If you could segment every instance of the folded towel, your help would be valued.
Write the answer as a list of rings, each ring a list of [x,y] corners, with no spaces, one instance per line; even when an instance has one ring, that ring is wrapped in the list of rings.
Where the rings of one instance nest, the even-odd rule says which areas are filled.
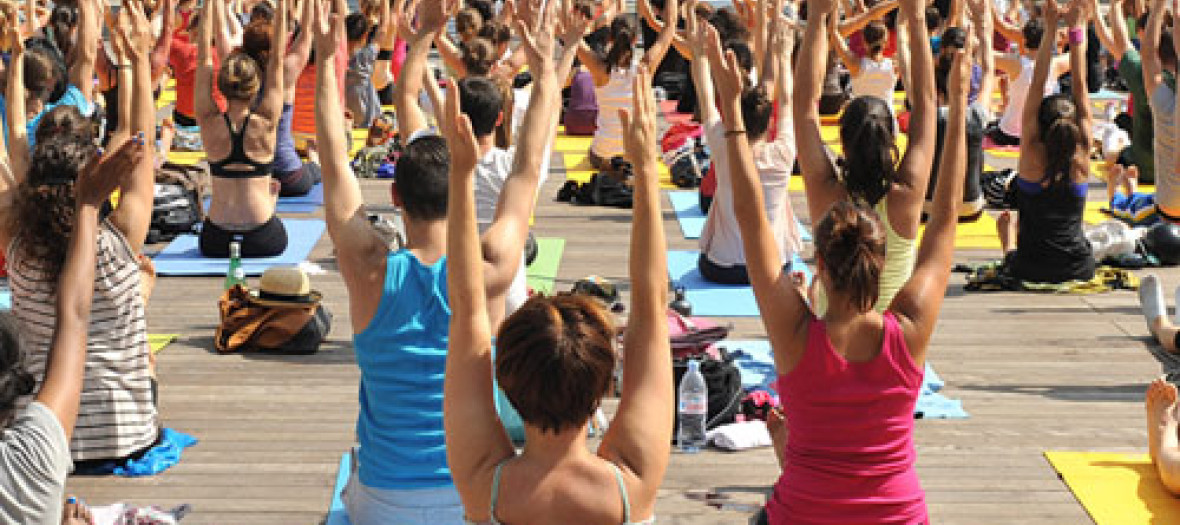
[[[112,474],[128,477],[152,476],[161,473],[179,463],[183,450],[196,444],[198,440],[192,436],[165,427],[158,443],[137,459],[130,459],[120,462],[111,461],[91,469],[79,470],[76,474],[87,475],[101,475]]]
[[[720,426],[706,433],[707,441],[712,443],[716,447],[731,451],[737,451],[760,447],[772,446],[771,437],[764,422],[760,421],[747,421]]]

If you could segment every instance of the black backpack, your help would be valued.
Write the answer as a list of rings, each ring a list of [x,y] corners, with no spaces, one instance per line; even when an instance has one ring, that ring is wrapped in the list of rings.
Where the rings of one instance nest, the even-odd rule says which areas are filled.
[[[731,355],[721,348],[721,359],[715,359],[705,354],[701,354],[695,358],[700,360],[700,369],[708,388],[708,401],[706,429],[710,430],[722,425],[736,422],[736,415],[742,410],[742,401],[745,396],[742,386],[740,370],[733,364]],[[688,368],[688,359],[674,359],[674,384],[676,388],[676,406],[679,406],[679,384]],[[678,431],[678,420],[674,428],[673,439]]]
[[[204,169],[193,166],[165,163],[156,173],[155,195],[147,239],[147,243],[168,242],[181,234],[197,232],[197,226],[204,220],[203,198],[206,192],[204,182],[206,175]]]

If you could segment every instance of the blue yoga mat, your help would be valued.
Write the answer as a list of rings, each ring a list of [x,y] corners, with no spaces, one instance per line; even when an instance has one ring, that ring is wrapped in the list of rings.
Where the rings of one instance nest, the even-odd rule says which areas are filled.
[[[328,514],[325,519],[324,525],[351,525],[341,497],[342,492],[346,485],[351,474],[351,452],[345,452],[340,461],[337,477]]]
[[[699,252],[677,250],[668,252],[667,257],[669,276],[673,283],[686,289],[687,298],[693,307],[693,314],[701,316],[736,317],[751,317],[760,315],[751,286],[722,285],[709,282],[702,277],[697,268]],[[811,281],[811,271],[797,254],[792,264],[792,269],[805,272],[807,281]]]
[[[324,197],[323,183],[314,186],[307,195],[295,197],[282,197],[278,199],[275,209],[276,213],[311,213],[316,211],[319,207],[323,205]],[[203,204],[206,210],[210,207],[211,197],[207,195],[204,200]]]
[[[0,310],[11,310],[11,291],[7,289],[2,289],[0,292]]]
[[[734,365],[740,370],[743,389],[748,390],[762,389],[771,391],[771,384],[777,379],[772,350],[768,340],[724,340],[717,345],[727,349],[733,358]],[[963,408],[960,400],[949,398],[939,392],[946,385],[930,364],[926,362],[922,388],[914,412],[915,418],[930,419],[956,419],[967,418],[968,414]]]
[[[700,208],[698,192],[693,191],[668,191],[667,193],[685,239],[697,239],[701,237],[705,224],[706,216]],[[812,241],[811,232],[796,218],[796,224],[800,233],[802,241]]]
[[[691,191],[669,191],[667,193],[685,239],[697,239],[701,236],[705,223],[706,217],[700,208],[698,193]]]
[[[225,275],[228,265],[228,259],[203,257],[199,252],[197,235],[189,234],[179,236],[153,258],[158,275],[197,276]],[[271,266],[286,265],[296,265],[305,260],[325,231],[325,222],[318,219],[282,219],[288,234],[288,247],[282,255],[276,257],[260,258],[246,258],[242,260],[242,266],[247,276],[258,276]]]

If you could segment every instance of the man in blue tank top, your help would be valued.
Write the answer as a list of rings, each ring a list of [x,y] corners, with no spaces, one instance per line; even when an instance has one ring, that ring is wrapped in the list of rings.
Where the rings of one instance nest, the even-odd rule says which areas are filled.
[[[442,410],[443,381],[450,315],[446,286],[446,217],[450,154],[443,138],[425,133],[426,117],[418,104],[428,51],[458,0],[420,3],[406,61],[396,84],[395,101],[401,136],[409,139],[399,160],[392,190],[393,204],[402,209],[407,247],[392,253],[367,220],[360,184],[350,171],[333,58],[343,34],[343,9],[327,14],[321,6],[314,26],[317,63],[317,139],[323,164],[326,221],[348,292],[355,351],[361,372],[357,434],[360,445],[343,498],[352,523],[462,524],[462,509],[446,463]],[[488,304],[501,303],[519,266],[535,201],[543,155],[553,135],[559,105],[554,59],[537,53],[525,43],[535,81],[512,171],[504,184],[495,219],[482,237]],[[540,38],[553,38],[542,31]]]

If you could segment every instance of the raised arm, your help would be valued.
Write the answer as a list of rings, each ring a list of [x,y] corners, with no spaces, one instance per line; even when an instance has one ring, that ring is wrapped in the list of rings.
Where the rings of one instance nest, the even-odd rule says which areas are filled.
[[[992,6],[990,0],[972,0],[971,7],[971,16],[975,32],[976,44],[976,59],[982,71],[977,100],[980,106],[990,111],[993,92],[996,84],[995,61],[995,52],[993,48],[994,31],[991,14]]]
[[[322,168],[324,192],[324,213],[328,231],[334,245],[341,274],[349,291],[353,330],[360,331],[367,327],[377,308],[357,300],[362,290],[380,290],[384,276],[384,259],[388,252],[387,247],[369,223],[365,212],[363,195],[359,183],[350,169],[347,142],[341,108],[335,63],[338,44],[344,37],[343,13],[329,13],[327,2],[322,0],[304,0],[316,4],[314,20],[309,24],[315,39],[317,76],[315,108],[316,122],[316,142]]]
[[[1122,0],[1112,0],[1108,11],[1109,25],[1096,16],[1096,28],[1100,40],[1115,60],[1121,60],[1126,51],[1134,47],[1127,33],[1127,24]]]
[[[23,60],[25,53],[24,39],[13,31],[9,34],[11,57],[8,64],[6,94],[6,124],[8,128],[8,142],[7,147],[14,186],[7,190],[14,191],[24,181],[28,168],[30,155],[27,128],[26,93],[23,70]],[[3,246],[7,246],[6,238]]]
[[[456,73],[457,78],[461,78],[467,75],[465,66],[462,60],[462,54],[458,47],[445,31],[439,33],[434,42],[440,58],[445,66]]]
[[[491,492],[486,489],[491,479],[480,479],[503,460],[514,455],[515,450],[497,414],[493,389],[492,332],[485,293],[484,268],[475,213],[474,190],[474,173],[479,154],[469,118],[459,110],[458,87],[447,89],[445,106],[440,114],[439,123],[451,156],[447,216],[447,290],[451,313],[443,396],[443,417],[448,465],[468,518],[487,522],[492,516]]]
[[[871,22],[882,18],[899,5],[897,0],[887,0],[878,3],[868,10],[854,15],[845,19],[838,24],[838,33],[842,38],[846,38],[861,30]],[[921,27],[925,27],[923,22]]]
[[[821,97],[823,80],[829,57],[827,29],[829,17],[833,16],[833,0],[809,0],[808,22],[806,26],[796,68],[796,91],[792,106],[795,134],[798,152],[797,158],[805,183],[805,191],[811,219],[814,225],[826,213],[831,204],[846,197],[846,191],[837,176],[835,165],[821,136],[818,104]]]
[[[100,207],[125,176],[138,170],[140,164],[152,164],[141,140],[126,142],[100,162],[95,160],[81,170],[75,186],[76,204],[73,229],[64,264],[59,274],[54,333],[50,348],[44,380],[36,398],[56,415],[67,437],[71,437],[77,417],[80,397],[84,381],[88,331],[94,284]]]
[[[1164,20],[1167,13],[1168,0],[1153,0],[1141,45],[1142,71],[1146,94],[1150,98],[1163,80],[1163,70],[1160,58],[1159,45],[1160,39],[1163,29]],[[1074,47],[1071,41],[1071,48]]]
[[[1018,43],[1019,47],[1024,47],[1024,39],[1022,27],[1006,18],[1004,14],[993,9],[993,21],[995,29],[998,32],[1007,40]]]
[[[216,9],[217,31],[215,41],[219,59],[223,61],[236,49],[242,44],[243,29],[237,16],[225,4],[225,0],[210,0],[216,2],[215,11]],[[273,24],[280,18],[284,18],[282,11],[276,9]],[[277,48],[272,47],[271,57],[277,54]]]
[[[686,17],[687,31],[687,39],[691,52],[691,67],[697,98],[697,103],[702,125],[709,125],[718,120],[719,116],[716,105],[712,78],[706,54],[707,44],[710,39],[718,38],[716,30],[708,21],[692,12]],[[689,5],[695,5],[698,1],[690,0]]]
[[[113,63],[106,66],[113,70],[115,85],[120,86],[117,93],[118,100],[116,120],[117,126],[108,140],[108,144],[120,144],[131,137],[132,121],[132,114],[134,110],[135,74],[132,65],[132,60],[125,46],[131,39],[125,36],[131,32],[129,16],[122,16],[121,11],[112,18],[110,47],[113,52]],[[106,56],[105,52],[99,56]]]
[[[889,223],[898,229],[898,233],[909,238],[916,237],[937,140],[937,105],[932,52],[925,28],[924,0],[904,0],[901,5],[901,14],[908,39],[909,77],[912,85],[907,87],[911,110],[910,126],[908,132],[908,145],[900,161],[898,170],[905,184],[894,184],[889,193]]]
[[[284,54],[282,50],[286,50],[289,37],[289,22],[291,18],[289,14],[289,0],[277,0],[274,19],[272,23],[271,45],[266,68],[266,82],[261,102],[256,111],[262,115],[272,118],[276,126],[284,105],[285,93],[284,72]]]
[[[1078,126],[1082,133],[1082,144],[1087,147],[1093,143],[1092,120],[1092,108],[1089,97],[1089,92],[1084,73],[1087,67],[1087,61],[1086,57],[1088,40],[1086,36],[1086,28],[1091,17],[1090,4],[1086,2],[1075,1],[1070,7],[1065,16],[1070,37],[1070,67],[1072,71],[1079,72],[1071,82],[1073,99],[1076,109],[1076,115]],[[1089,155],[1083,154],[1086,170],[1079,172],[1081,177],[1089,178]],[[1166,0],[1159,2],[1159,12],[1164,11],[1166,5]],[[1148,42],[1158,42],[1158,38],[1153,41],[1149,37]],[[1156,11],[1152,11],[1153,17]]]
[[[161,77],[167,68],[176,17],[175,0],[162,0],[157,6],[161,16],[161,29],[152,51],[151,58],[151,67],[153,83]]]
[[[130,124],[130,135],[137,137],[146,156],[151,160],[136,164],[134,173],[120,186],[121,194],[118,207],[110,217],[110,221],[121,231],[134,251],[139,252],[145,243],[150,223],[154,200],[155,120],[156,109],[152,93],[150,54],[154,40],[141,1],[131,0],[124,3],[119,16],[126,18],[128,31],[123,31],[120,37],[130,63],[133,81],[120,89],[132,88]]]
[[[303,0],[299,7],[300,14],[298,18],[299,24],[298,34],[283,58],[284,62],[284,103],[290,103],[294,94],[294,88],[301,73],[307,65],[310,57],[314,39],[312,25],[316,20],[315,10],[319,0]]]
[[[418,16],[419,26],[417,30],[413,29],[413,19],[409,13],[404,16],[400,23],[409,45],[408,51],[401,74],[396,80],[395,95],[395,105],[399,122],[399,132],[405,141],[416,132],[426,128],[426,118],[418,102],[422,86],[422,81],[431,44],[442,30],[448,18],[448,13],[457,7],[457,3],[452,0],[430,0],[418,4]]]
[[[378,90],[382,90],[393,83],[391,63],[396,46],[398,30],[398,21],[400,17],[395,17],[389,1],[382,1],[380,6],[378,28],[375,40],[378,47],[378,53],[372,77],[373,86]],[[400,12],[404,9],[399,5],[397,11]]]
[[[550,1],[543,12],[536,12],[531,1],[516,6],[518,18],[517,31],[529,59],[529,68],[534,77],[530,103],[523,118],[510,175],[505,182],[496,207],[493,221],[482,237],[487,293],[493,299],[503,296],[518,270],[527,236],[529,219],[533,213],[543,160],[552,141],[560,106],[559,81],[556,76],[556,65],[554,60],[556,1]]]
[[[641,67],[633,83],[633,107],[631,111],[620,111],[625,136],[626,156],[635,166],[635,193],[629,259],[631,309],[624,341],[623,381],[619,407],[598,451],[603,458],[626,467],[642,481],[647,496],[653,501],[663,479],[669,459],[675,405],[670,343],[666,319],[667,297],[666,243],[659,201],[659,137],[656,132],[656,105],[652,92],[652,78],[646,67]]]
[[[678,0],[665,0],[663,16],[665,26],[658,34],[657,38],[647,50],[642,59],[642,63],[647,66],[650,70],[654,71],[663,60],[669,47],[676,35],[676,28],[679,15],[679,5]]]
[[[803,297],[792,282],[792,277],[783,271],[783,261],[777,247],[777,242],[765,211],[763,191],[750,147],[741,108],[742,72],[732,52],[726,53],[723,57],[720,43],[715,39],[710,42],[709,57],[719,95],[722,117],[726,130],[726,145],[730,161],[730,178],[734,201],[748,204],[735,209],[750,279],[766,330],[772,346],[776,351],[775,362],[781,373],[787,373],[795,364],[804,349],[807,308]]]
[[[1028,89],[1022,115],[1022,131],[1021,144],[1024,149],[1020,157],[1018,171],[1025,174],[1033,180],[1038,180],[1041,175],[1032,173],[1034,165],[1025,165],[1029,161],[1037,162],[1033,158],[1043,158],[1043,151],[1037,118],[1053,59],[1053,53],[1056,48],[1057,25],[1060,15],[1059,8],[1054,0],[1049,0],[1043,10],[1046,29],[1036,56],[1032,81]],[[1028,148],[1034,148],[1031,152]]]
[[[917,259],[912,275],[895,297],[889,309],[897,315],[905,335],[908,349],[920,367],[925,360],[927,345],[935,327],[946,289],[953,261],[955,233],[958,219],[958,206],[962,201],[965,179],[961,174],[966,171],[966,132],[967,96],[971,85],[970,42],[967,50],[956,49],[952,73],[948,79],[948,95],[950,103],[943,153],[936,184],[930,218],[918,249]]]
[[[102,11],[105,5],[102,0],[78,0],[78,7],[79,16],[76,45],[72,48],[69,62],[69,82],[82,92],[84,99],[93,104],[94,76],[95,63],[97,58],[98,45],[101,39],[102,17]]]
[[[215,71],[214,67],[212,43],[213,31],[214,6],[218,3],[217,0],[206,1],[199,13],[197,42],[198,56],[194,82],[194,117],[203,125],[216,118],[220,110],[213,97]]]
[[[838,11],[833,11],[829,17],[828,28],[828,35],[830,42],[838,57],[849,72],[852,77],[860,75],[860,59],[850,49],[844,37],[838,32],[837,27],[839,23],[839,18]]]

